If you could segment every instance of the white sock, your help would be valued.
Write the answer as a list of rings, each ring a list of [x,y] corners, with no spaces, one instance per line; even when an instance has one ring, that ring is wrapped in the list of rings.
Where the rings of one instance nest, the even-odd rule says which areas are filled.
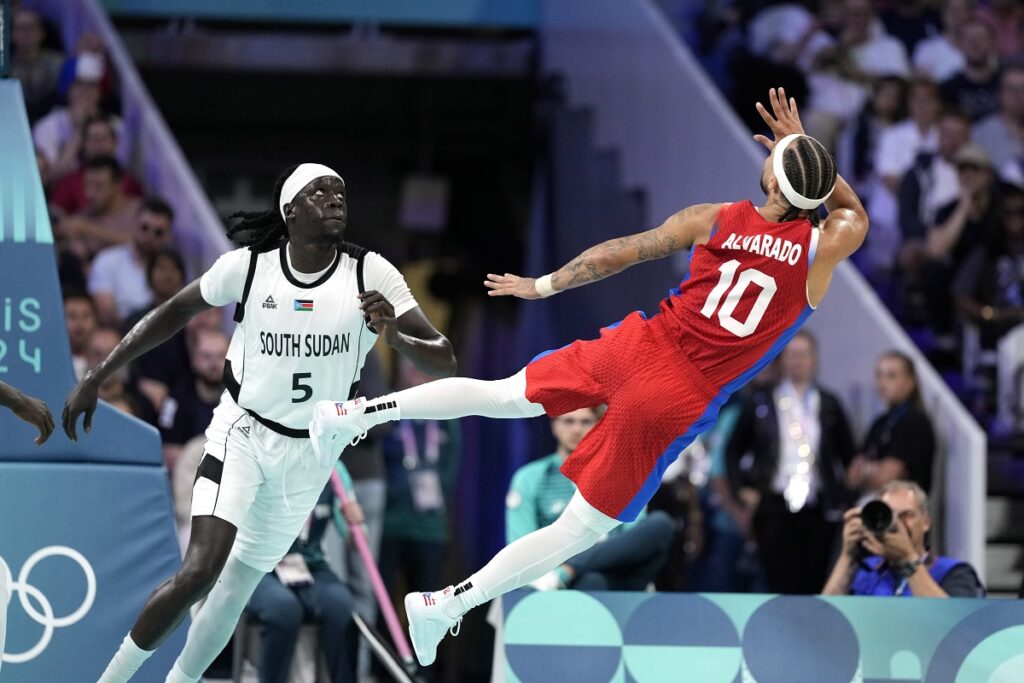
[[[188,632],[186,643],[165,683],[190,683],[198,680],[229,641],[240,616],[253,592],[265,573],[243,563],[231,554],[214,587],[208,595],[204,604],[195,617]]]
[[[152,654],[155,650],[147,651],[138,647],[128,633],[123,640],[121,645],[106,669],[96,683],[126,683]]]
[[[441,606],[444,613],[453,618],[460,617],[471,609],[509,591],[527,584],[560,566],[565,561],[593,545],[603,536],[621,523],[593,508],[577,491],[560,517],[550,525],[518,539],[503,549],[484,567],[456,587],[454,597]]]
[[[441,379],[381,397],[367,402],[367,411],[372,413],[375,424],[402,419],[431,419],[435,420],[452,419],[474,415],[495,418],[512,418],[533,417],[545,414],[541,404],[532,403],[526,399],[526,378],[525,369],[515,375],[501,380],[487,381],[459,377]]]
[[[189,676],[182,671],[177,661],[175,663],[165,680],[165,683],[198,683],[201,678]]]

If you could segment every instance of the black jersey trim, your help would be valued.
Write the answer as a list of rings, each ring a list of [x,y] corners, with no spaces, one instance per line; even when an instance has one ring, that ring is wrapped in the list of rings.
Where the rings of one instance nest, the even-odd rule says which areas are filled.
[[[249,296],[257,265],[259,253],[251,250],[247,274],[243,289],[241,300],[236,306],[233,318],[234,322],[241,323],[244,318],[245,307]]]
[[[311,289],[319,286],[323,284],[333,276],[341,260],[341,255],[345,248],[337,249],[334,260],[328,269],[321,277],[314,281],[309,283],[304,283],[296,278],[289,267],[286,253],[288,241],[284,241],[279,248],[280,262],[282,271],[289,282],[297,287],[305,289]]]
[[[230,360],[226,360],[223,378],[225,387],[234,401],[254,419],[272,431],[281,435],[293,438],[300,438],[309,439],[309,431],[290,428],[274,421],[264,417],[256,412],[242,406],[239,401],[241,386],[236,380],[233,373]]]

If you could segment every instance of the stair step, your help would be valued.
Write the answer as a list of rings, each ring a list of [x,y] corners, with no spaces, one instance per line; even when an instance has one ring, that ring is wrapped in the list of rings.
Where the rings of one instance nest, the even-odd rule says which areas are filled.
[[[1014,542],[1024,544],[1024,500],[1005,496],[989,496],[986,503],[986,537],[989,542]]]
[[[1018,544],[1000,544],[989,544],[986,548],[986,571],[985,584],[990,591],[999,592],[1017,592],[1021,585],[1021,581],[1024,576],[1024,549]]]

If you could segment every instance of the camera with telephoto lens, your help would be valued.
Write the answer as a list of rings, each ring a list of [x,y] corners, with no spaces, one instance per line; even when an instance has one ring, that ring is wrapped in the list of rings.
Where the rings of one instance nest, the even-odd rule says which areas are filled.
[[[880,500],[872,500],[863,506],[860,515],[865,528],[876,536],[880,537],[888,530],[892,527],[894,518],[893,512],[890,506]]]

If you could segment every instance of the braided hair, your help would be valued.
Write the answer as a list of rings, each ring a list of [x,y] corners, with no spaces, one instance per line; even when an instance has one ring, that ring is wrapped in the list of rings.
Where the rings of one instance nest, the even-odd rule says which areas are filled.
[[[812,199],[822,198],[832,189],[836,181],[836,165],[833,157],[820,142],[808,136],[802,136],[786,147],[782,163],[786,177],[796,191],[805,197]],[[782,222],[794,220],[804,213],[813,226],[817,226],[820,218],[818,209],[805,210],[792,206],[781,218]]]
[[[279,205],[283,184],[299,165],[296,164],[285,170],[275,182],[271,209],[261,212],[238,211],[230,215],[229,219],[241,219],[227,231],[228,237],[241,246],[247,246],[253,251],[259,253],[274,250],[288,235],[287,226],[280,212]]]

